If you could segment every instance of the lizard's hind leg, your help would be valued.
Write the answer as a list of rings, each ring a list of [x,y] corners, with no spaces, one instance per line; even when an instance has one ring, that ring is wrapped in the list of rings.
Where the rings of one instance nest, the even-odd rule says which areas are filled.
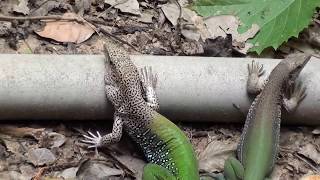
[[[106,83],[105,91],[107,98],[113,105],[115,109],[114,117],[114,121],[112,131],[111,133],[107,134],[102,137],[98,131],[97,130],[97,135],[95,135],[89,131],[88,134],[90,135],[83,135],[85,139],[81,140],[83,142],[89,144],[89,148],[95,148],[103,146],[114,143],[120,141],[122,134],[123,124],[123,120],[119,112],[121,108],[122,104],[122,95],[117,84],[118,84],[118,80],[115,72],[111,64],[110,58],[105,45],[106,70],[107,74],[105,76],[105,85]]]
[[[140,73],[142,89],[143,94],[142,94],[148,105],[150,107],[156,111],[160,110],[159,109],[159,104],[158,99],[156,93],[157,80],[158,78],[156,74],[153,74],[152,69],[151,67],[145,67],[140,69]]]
[[[94,135],[92,132],[88,131],[88,134],[90,135],[83,135],[85,139],[81,140],[81,141],[85,143],[90,144],[89,148],[95,148],[99,147],[104,146],[118,142],[121,139],[123,126],[123,122],[122,118],[117,114],[119,113],[115,113],[114,116],[114,121],[113,125],[112,132],[101,137],[100,133],[97,130],[97,135]]]
[[[290,88],[287,88],[287,92],[289,96],[289,98],[286,98],[284,95],[283,101],[283,105],[285,109],[289,112],[291,112],[295,111],[295,110],[299,104],[306,96],[306,87],[303,86],[301,82],[297,83],[295,83],[295,84],[288,87]]]

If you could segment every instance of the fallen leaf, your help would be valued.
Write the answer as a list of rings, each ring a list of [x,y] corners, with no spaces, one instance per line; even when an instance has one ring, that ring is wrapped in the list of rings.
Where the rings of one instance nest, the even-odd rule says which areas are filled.
[[[28,158],[31,163],[36,166],[40,166],[45,164],[48,165],[53,163],[56,159],[55,155],[48,149],[44,148],[38,148],[36,149],[30,149],[27,154],[28,154]]]
[[[192,39],[188,36],[186,36],[185,32],[189,31],[189,33],[192,33],[199,34],[202,40],[205,40],[210,37],[210,33],[207,28],[206,24],[204,22],[202,17],[197,15],[194,11],[190,11],[192,10],[186,8],[182,8],[182,17],[185,21],[186,19],[186,24],[188,24],[188,26],[187,25],[183,26],[182,33],[186,38]],[[191,29],[187,27],[192,25]],[[200,40],[198,39],[193,39],[194,40]]]
[[[9,34],[11,30],[10,30],[12,26],[12,23],[11,22],[7,22],[1,21],[0,24],[0,36],[4,36]]]
[[[307,1],[301,0],[286,0],[281,3],[277,0],[270,0],[266,1],[252,0],[246,1],[240,0],[236,1],[210,0],[197,0],[192,6],[192,8],[202,15],[208,17],[208,16],[225,15],[233,15],[239,17],[242,22],[238,32],[243,33],[251,29],[253,24],[257,24],[260,29],[259,33],[253,38],[247,41],[255,46],[249,50],[252,52],[254,51],[259,54],[268,47],[272,47],[276,49],[283,43],[292,37],[298,37],[300,31],[309,26],[312,17],[315,13],[315,9],[320,6],[320,0],[311,0]]]
[[[179,3],[181,7],[185,7],[189,5],[190,3],[189,4],[188,0],[178,0],[178,4]]]
[[[10,153],[20,154],[22,148],[21,147],[20,143],[17,143],[19,142],[4,139],[1,141],[3,141],[7,149],[7,151],[12,152]]]
[[[48,0],[50,1],[45,2],[47,3],[41,4],[41,6],[32,12],[31,13],[32,16],[43,16],[47,15],[50,11],[54,9],[58,9],[58,8],[63,10],[67,10],[68,6],[68,4],[64,4],[63,1],[64,0]]]
[[[307,29],[309,37],[308,40],[309,43],[318,48],[320,48],[320,25],[316,25],[313,27],[311,27]]]
[[[42,31],[36,31],[37,34],[43,37],[53,39],[60,42],[66,42],[81,43],[85,41],[91,37],[91,36],[95,31],[87,24],[81,24],[75,21],[65,21],[62,20],[58,21],[51,21],[46,23],[46,25]],[[76,17],[76,15],[72,13],[67,13],[62,16],[64,17]]]
[[[0,132],[4,134],[10,135],[16,137],[20,137],[31,136],[37,139],[36,135],[40,134],[46,129],[44,128],[37,128],[21,127],[17,127],[10,125],[2,125],[0,128]]]
[[[320,164],[320,152],[317,151],[316,147],[312,144],[307,144],[301,148],[299,152],[301,154],[311,159],[318,164]]]
[[[177,4],[173,3],[168,3],[163,5],[162,4],[161,9],[166,17],[171,23],[171,24],[175,26],[177,25],[177,21],[179,17],[179,6],[178,8]]]
[[[306,175],[308,176],[304,176],[299,180],[320,180],[320,175]]]
[[[237,142],[223,142],[215,140],[211,142],[210,142],[204,151],[200,153],[199,158],[199,169],[204,170],[207,172],[211,172],[222,171],[223,169],[225,160],[231,156],[234,152],[237,146]]]
[[[197,15],[195,12],[187,8],[181,8],[181,18],[185,20],[180,22],[183,28],[181,32],[187,39],[194,40],[198,41],[200,38],[203,40],[207,39],[210,35],[204,22],[202,17]],[[180,8],[174,3],[167,3],[169,4],[162,5],[161,8],[162,12],[171,23],[171,24],[175,26],[177,25],[180,12]]]
[[[28,178],[31,179],[32,179],[33,176],[36,172],[36,170],[32,165],[28,164],[24,164],[26,165],[21,165],[19,168],[19,169],[23,176]]]
[[[63,145],[65,143],[66,139],[64,135],[57,133],[53,132],[49,132],[51,133],[48,133],[48,135],[50,139],[51,142],[48,143],[51,144],[50,148],[59,147]]]
[[[276,164],[274,167],[272,172],[270,176],[270,180],[281,180],[281,177],[285,174],[289,174],[289,170],[284,167],[285,166],[280,166]]]
[[[91,2],[91,0],[75,0],[75,5],[78,11],[78,15],[83,16],[84,12],[86,12],[90,10]]]
[[[76,174],[78,170],[78,167],[73,167],[66,169],[62,171],[63,172],[57,174],[57,175],[55,176],[60,177],[64,179],[74,179],[76,178]]]
[[[214,16],[206,19],[205,22],[208,28],[208,30],[211,34],[211,38],[215,38],[220,36],[225,38],[227,34],[231,34],[233,39],[233,44],[238,51],[242,53],[246,54],[247,52],[253,45],[245,42],[250,38],[254,37],[257,32],[259,31],[259,27],[257,24],[253,24],[251,28],[247,31],[245,33],[239,34],[238,30],[237,30],[239,26],[241,23],[239,19],[235,16],[231,15],[220,15],[218,16]],[[242,44],[244,45],[239,45]]]
[[[124,173],[124,171],[114,168],[112,168],[106,165],[107,164],[102,161],[96,160],[87,160],[81,164],[76,174],[77,179],[88,179],[103,180],[108,179],[112,176],[116,176],[123,175]]]
[[[153,23],[152,19],[154,16],[153,11],[146,11],[148,10],[144,11],[138,19],[139,22],[148,23]]]
[[[0,179],[7,180],[27,180],[30,178],[26,177],[25,177],[20,173],[16,171],[3,171],[5,172],[1,172],[0,175]]]
[[[28,0],[19,0],[19,1],[18,5],[14,5],[13,7],[13,11],[17,13],[20,13],[24,15],[28,15],[30,11],[29,7],[27,6],[28,4]]]
[[[139,159],[129,155],[120,155],[122,156],[117,156],[117,160],[123,164],[125,164],[127,168],[131,170],[131,171],[135,173],[136,180],[137,179],[142,179],[143,167],[145,166],[146,162],[141,159]]]
[[[140,15],[141,13],[139,9],[139,4],[137,0],[105,0],[105,4],[106,3],[112,6],[113,6],[118,9],[122,12],[131,13],[131,14]]]

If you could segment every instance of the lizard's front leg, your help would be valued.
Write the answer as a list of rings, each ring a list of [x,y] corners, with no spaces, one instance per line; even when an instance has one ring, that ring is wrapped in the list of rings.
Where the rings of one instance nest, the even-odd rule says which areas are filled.
[[[249,72],[247,83],[247,92],[250,94],[256,94],[260,93],[263,88],[265,82],[261,78],[261,77],[264,73],[263,65],[261,65],[253,60],[251,64],[252,65],[248,64],[248,74]]]
[[[296,83],[293,85],[289,85],[288,92],[289,98],[284,97],[283,100],[283,105],[287,112],[291,112],[295,111],[295,110],[299,104],[306,96],[306,87],[303,86],[301,82],[300,83]]]
[[[159,109],[159,104],[158,99],[156,93],[157,79],[157,75],[155,74],[153,74],[152,69],[151,67],[145,67],[140,69],[140,73],[141,81],[143,96],[147,103],[149,107],[150,107],[156,111],[160,110]]]
[[[118,142],[119,142],[122,136],[123,123],[123,119],[120,117],[118,113],[115,113],[114,117],[114,121],[113,125],[112,132],[101,137],[100,133],[97,130],[97,135],[95,135],[89,131],[89,136],[87,135],[82,135],[86,138],[84,140],[80,140],[85,143],[90,144],[89,148],[95,148],[104,146]]]

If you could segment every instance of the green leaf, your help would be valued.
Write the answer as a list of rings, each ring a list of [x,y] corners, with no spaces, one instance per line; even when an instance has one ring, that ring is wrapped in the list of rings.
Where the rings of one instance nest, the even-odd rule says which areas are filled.
[[[244,33],[254,24],[259,24],[260,30],[254,38],[247,41],[255,46],[249,50],[254,51],[259,54],[266,48],[271,46],[275,49],[279,47],[284,42],[293,36],[297,37],[300,31],[307,27],[310,22],[316,7],[320,7],[320,0],[224,0],[199,0],[193,4],[192,8],[198,13],[203,16],[230,15],[234,15],[239,17],[242,23],[238,30],[239,33]]]

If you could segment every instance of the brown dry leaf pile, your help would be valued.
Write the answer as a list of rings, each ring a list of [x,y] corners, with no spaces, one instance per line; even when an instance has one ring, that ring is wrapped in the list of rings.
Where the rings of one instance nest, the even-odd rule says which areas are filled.
[[[68,21],[61,20],[57,21],[47,22],[46,25],[42,31],[36,31],[37,34],[43,37],[48,38],[55,40],[59,42],[69,42],[76,43],[78,44],[83,42],[90,38],[93,33],[95,32],[87,23],[81,24],[75,21]],[[72,17],[76,18],[77,16],[76,14],[72,13],[66,13],[62,16],[65,17],[73,18]]]

